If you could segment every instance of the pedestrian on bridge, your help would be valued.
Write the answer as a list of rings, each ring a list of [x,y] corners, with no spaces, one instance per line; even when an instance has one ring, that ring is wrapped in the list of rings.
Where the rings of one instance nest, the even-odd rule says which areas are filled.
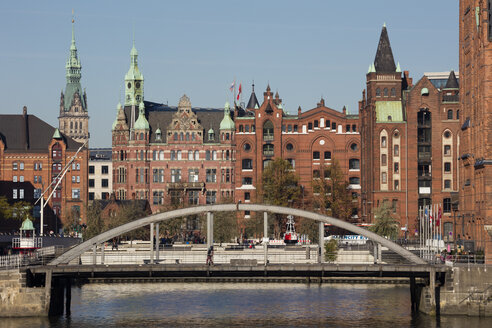
[[[213,262],[213,255],[214,253],[213,246],[210,246],[210,247],[207,252],[207,259],[206,263],[207,265],[211,265],[215,264]]]

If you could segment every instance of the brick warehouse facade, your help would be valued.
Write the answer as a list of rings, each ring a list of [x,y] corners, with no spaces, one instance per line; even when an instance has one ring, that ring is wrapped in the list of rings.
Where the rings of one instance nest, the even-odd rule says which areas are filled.
[[[360,145],[359,120],[357,115],[347,115],[345,108],[342,113],[326,107],[323,98],[315,108],[302,113],[299,107],[297,115],[290,115],[285,112],[278,94],[273,95],[269,85],[263,95],[263,103],[259,105],[253,86],[253,90],[245,110],[238,109],[235,116],[236,134],[236,159],[235,163],[236,173],[235,195],[236,201],[247,202],[255,202],[258,196],[257,192],[261,189],[261,184],[263,169],[272,159],[280,157],[289,161],[300,178],[300,183],[303,188],[303,197],[308,198],[312,193],[312,187],[313,179],[320,179],[324,167],[332,164],[334,160],[338,161],[342,170],[350,181],[350,187],[356,200],[360,191]],[[353,213],[355,219],[358,213]]]
[[[492,106],[490,101],[492,68],[492,26],[490,22],[492,14],[492,1],[472,0],[460,0],[459,26],[460,34],[460,71],[463,77],[460,84],[462,114],[460,118],[461,132],[460,140],[459,165],[460,185],[458,222],[465,239],[479,241],[477,246],[486,249],[486,262],[492,264]]]
[[[56,129],[33,115],[28,115],[26,106],[22,115],[0,115],[0,196],[6,196],[10,203],[22,200],[33,203],[40,197],[41,193],[66,165],[82,144],[78,143],[61,133]],[[45,208],[45,232],[56,231],[72,212],[78,217],[85,218],[85,205],[87,201],[87,173],[88,151],[86,147],[77,156],[70,170],[62,181]],[[20,222],[16,221],[12,225],[2,224],[2,231],[18,230]],[[39,206],[34,211],[35,223],[39,228]],[[45,199],[49,196],[47,192]]]
[[[367,86],[360,105],[362,151],[362,219],[366,222],[373,222],[375,209],[385,202],[390,202],[394,215],[399,219],[401,227],[405,227],[411,237],[419,230],[418,206],[443,203],[443,228],[447,238],[455,238],[454,214],[452,208],[452,199],[459,186],[456,155],[459,148],[459,97],[458,82],[454,72],[450,73],[444,84],[438,79],[429,79],[426,75],[414,85],[407,71],[402,75],[399,64],[395,64],[386,26],[383,26],[374,62],[370,67],[366,76]]]

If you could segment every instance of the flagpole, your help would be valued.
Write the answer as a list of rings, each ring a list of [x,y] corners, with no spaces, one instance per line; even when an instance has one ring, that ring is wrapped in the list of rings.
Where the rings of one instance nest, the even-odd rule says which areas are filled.
[[[234,77],[234,92],[233,99],[234,107],[236,107],[236,77]]]
[[[422,249],[422,222],[421,207],[419,207],[419,252],[421,259],[423,254]]]

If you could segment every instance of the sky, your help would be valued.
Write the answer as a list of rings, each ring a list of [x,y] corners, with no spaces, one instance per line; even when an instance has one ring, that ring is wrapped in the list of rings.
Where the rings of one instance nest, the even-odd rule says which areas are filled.
[[[91,148],[111,146],[111,126],[116,116],[116,106],[123,97],[124,76],[129,68],[133,32],[139,56],[139,67],[144,76],[144,100],[175,105],[184,93],[189,96],[193,106],[220,108],[233,97],[228,88],[234,80],[242,85],[243,101],[247,103],[253,80],[259,101],[268,84],[283,98],[284,110],[295,114],[299,105],[303,111],[314,108],[322,96],[328,107],[340,111],[345,105],[349,113],[357,113],[368,67],[374,60],[382,25],[386,23],[395,60],[416,82],[427,72],[458,71],[458,0],[404,0],[298,1],[235,0],[221,1],[70,1],[18,1],[0,2],[0,94],[3,99],[0,108],[0,114],[22,114],[22,106],[28,106],[28,111],[54,126],[58,126],[60,94],[65,87],[65,67],[71,39],[72,8],[75,14],[75,35],[79,58],[82,64],[82,87],[87,89]]]

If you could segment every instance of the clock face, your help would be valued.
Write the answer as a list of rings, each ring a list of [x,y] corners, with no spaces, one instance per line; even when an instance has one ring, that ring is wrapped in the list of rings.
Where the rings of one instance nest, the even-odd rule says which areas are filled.
[[[136,88],[139,89],[140,87],[140,82],[136,82]]]
[[[127,85],[128,89],[132,88],[131,87],[131,85],[130,81]]]

